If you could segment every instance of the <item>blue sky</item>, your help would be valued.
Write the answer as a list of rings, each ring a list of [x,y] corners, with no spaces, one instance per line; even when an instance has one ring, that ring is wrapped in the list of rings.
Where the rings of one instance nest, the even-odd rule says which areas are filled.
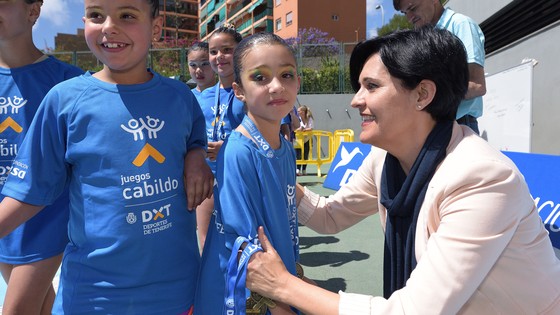
[[[83,24],[82,19],[84,11],[83,0],[46,0],[43,5],[41,15],[33,30],[34,42],[39,49],[54,48],[54,38],[57,33],[76,34],[78,28],[83,28]],[[369,38],[377,34],[377,28],[381,27],[382,23],[382,9],[374,9],[378,5],[383,5],[384,17],[385,24],[389,21],[395,12],[392,5],[392,0],[367,0],[367,33]]]

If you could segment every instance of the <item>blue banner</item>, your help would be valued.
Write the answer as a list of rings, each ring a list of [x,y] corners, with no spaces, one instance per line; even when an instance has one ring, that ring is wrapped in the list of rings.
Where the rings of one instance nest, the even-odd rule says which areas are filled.
[[[343,185],[346,184],[351,177],[361,165],[365,157],[370,153],[372,146],[368,144],[364,144],[359,142],[342,142],[339,147],[338,151],[331,164],[329,171],[325,180],[323,186],[330,189],[337,190]]]
[[[559,188],[560,178],[560,156],[512,152],[507,152],[502,152],[511,159],[516,165],[524,176],[536,205],[540,216],[549,232],[553,247],[560,248],[560,192]]]

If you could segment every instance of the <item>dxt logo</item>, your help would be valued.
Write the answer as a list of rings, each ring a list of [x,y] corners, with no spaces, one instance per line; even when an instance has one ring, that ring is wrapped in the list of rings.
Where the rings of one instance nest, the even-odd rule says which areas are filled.
[[[0,166],[0,176],[10,174],[19,178],[22,179],[25,177],[26,173],[26,171],[21,169],[17,167],[7,166]]]
[[[158,209],[146,210],[142,211],[142,220],[145,224],[145,222],[162,220],[163,219],[170,215],[170,204],[168,204],[163,206]]]

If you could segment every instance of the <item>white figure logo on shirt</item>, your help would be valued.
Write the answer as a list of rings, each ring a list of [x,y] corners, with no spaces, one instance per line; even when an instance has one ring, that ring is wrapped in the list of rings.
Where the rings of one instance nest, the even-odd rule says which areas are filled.
[[[161,125],[159,120],[146,115],[146,122],[143,118],[135,119],[130,119],[128,122],[128,127],[121,123],[121,128],[126,131],[134,135],[134,140],[136,141],[144,139],[144,135],[143,131],[145,130],[147,131],[147,135],[149,139],[157,139],[157,132],[163,128],[165,122],[161,120]]]
[[[11,107],[11,114],[18,114],[20,108],[24,106],[27,102],[27,100],[25,100],[21,97],[14,96],[13,99],[9,97],[0,97],[0,114],[8,114],[8,107]]]

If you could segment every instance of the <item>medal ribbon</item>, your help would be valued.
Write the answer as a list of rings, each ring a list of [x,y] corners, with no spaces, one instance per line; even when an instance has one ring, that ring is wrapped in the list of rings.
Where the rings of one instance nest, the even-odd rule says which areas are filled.
[[[246,310],[246,301],[247,297],[246,292],[246,277],[247,265],[252,255],[259,251],[263,251],[263,250],[259,243],[255,244],[245,237],[239,236],[236,240],[232,249],[232,252],[228,262],[227,279],[227,290],[225,300],[225,315],[245,314]],[[241,246],[246,243],[248,245],[241,251]],[[241,252],[241,255],[238,262],[238,253]]]
[[[274,158],[274,151],[266,140],[261,134],[256,126],[252,120],[246,115],[241,123],[243,126],[249,133],[254,141],[267,158]]]
[[[226,114],[230,106],[232,106],[234,96],[233,92],[229,93],[228,100],[223,109],[220,102],[220,83],[217,83],[215,89],[215,111],[214,126],[212,134],[212,140],[214,141],[225,140],[220,138],[224,135],[223,125]],[[220,128],[220,134],[218,134],[218,128]]]

